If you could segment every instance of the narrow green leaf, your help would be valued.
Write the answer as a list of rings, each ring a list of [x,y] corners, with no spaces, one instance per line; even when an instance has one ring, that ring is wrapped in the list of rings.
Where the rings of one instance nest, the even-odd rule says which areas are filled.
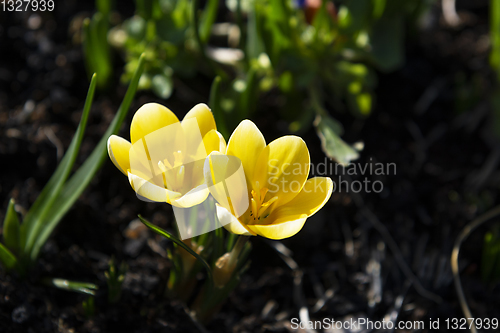
[[[265,51],[265,45],[262,39],[262,34],[261,27],[258,20],[260,16],[259,15],[259,5],[255,1],[253,10],[249,11],[248,15],[247,26],[247,32],[245,52],[245,58],[248,60],[257,59],[259,55]],[[242,29],[242,24],[239,28]]]
[[[107,143],[109,136],[117,133],[127,114],[136,92],[140,77],[144,69],[144,55],[141,55],[138,65],[125,96],[112,122],[92,153],[66,184],[58,197],[58,205],[52,207],[48,216],[44,223],[44,227],[38,236],[34,247],[30,254],[32,260],[36,259],[42,246],[43,246],[54,229],[62,218],[72,206],[93,178],[95,174],[107,157]]]
[[[205,268],[207,272],[207,276],[211,286],[213,286],[213,277],[211,268],[207,261],[189,247],[183,242],[168,232],[161,228],[156,226],[149,222],[140,215],[139,214],[139,218],[145,225],[156,233],[172,241],[177,245],[181,247],[196,258]]]
[[[86,58],[92,58],[91,64],[96,67],[89,68],[89,73],[98,73],[98,81],[97,83],[100,88],[105,87],[108,83],[112,73],[112,68],[109,44],[107,40],[107,35],[109,27],[108,18],[99,12],[92,17],[86,38],[90,39],[86,45],[90,46],[90,50],[86,53]]]
[[[481,272],[482,280],[487,283],[491,281],[492,272],[493,272],[496,260],[497,253],[495,251],[496,240],[492,232],[487,232],[484,237],[482,258],[481,263]]]
[[[256,107],[256,102],[258,90],[258,86],[257,73],[256,69],[252,67],[247,73],[246,84],[246,89],[242,92],[240,96],[239,119],[243,119],[247,118],[252,114]]]
[[[50,279],[45,279],[44,282],[47,285],[55,287],[59,289],[76,292],[80,293],[94,296],[99,287],[94,284],[83,282],[73,281],[57,278]]]
[[[490,0],[490,39],[491,43],[490,62],[491,67],[497,72],[497,78],[500,82],[500,1],[496,0]]]
[[[20,222],[18,218],[17,213],[14,208],[15,204],[14,199],[11,199],[8,206],[5,217],[3,225],[3,232],[4,242],[7,248],[16,254],[19,253],[20,247]]]
[[[83,137],[94,95],[96,86],[96,74],[92,78],[79,125],[67,151],[58,167],[27,214],[21,227],[21,245],[24,249],[25,254],[30,252],[37,238],[43,224],[63,187],[70,173],[77,156]]]
[[[202,42],[206,43],[210,36],[212,26],[216,19],[219,4],[219,0],[209,0],[204,10],[201,18],[200,27],[200,37]]]
[[[106,16],[110,14],[113,3],[112,5],[113,0],[96,0],[96,7],[98,11],[102,14]]]
[[[221,107],[221,87],[220,89],[221,81],[221,76],[216,76],[212,84],[210,92],[209,102],[209,106],[211,109],[215,119],[217,126],[217,130],[226,138],[228,138],[230,133],[229,132],[227,126],[224,112]]]
[[[229,252],[233,249],[235,243],[238,236],[238,235],[231,233],[230,232],[227,240],[226,251]]]
[[[8,271],[16,267],[17,262],[17,258],[1,243],[0,244],[0,262],[4,267]]]

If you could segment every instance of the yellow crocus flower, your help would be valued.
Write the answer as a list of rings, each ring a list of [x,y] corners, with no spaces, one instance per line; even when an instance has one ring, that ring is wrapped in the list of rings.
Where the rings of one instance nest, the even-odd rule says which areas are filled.
[[[180,123],[174,113],[167,108],[157,103],[150,103],[142,106],[134,115],[130,128],[130,142],[123,138],[112,134],[108,140],[108,152],[112,161],[119,170],[127,176],[132,187],[141,198],[157,202],[166,202],[176,207],[187,208],[202,203],[207,197],[209,192],[204,182],[203,171],[203,164],[207,156],[213,151],[225,151],[226,145],[223,136],[216,131],[216,126],[214,118],[209,108],[204,104],[199,104],[192,108]]]
[[[225,155],[212,151],[205,167],[205,176],[211,193],[217,201],[217,214],[220,222],[230,232],[242,235],[258,235],[272,239],[284,239],[292,236],[301,230],[306,220],[324,206],[331,196],[333,184],[329,177],[316,177],[308,180],[310,161],[308,148],[303,140],[296,136],[286,136],[276,139],[267,145],[262,134],[253,122],[244,119],[234,131],[227,145]],[[244,170],[246,183],[225,181],[238,167],[231,158],[236,157]],[[241,205],[242,197],[247,201]],[[244,207],[243,213],[240,207]]]

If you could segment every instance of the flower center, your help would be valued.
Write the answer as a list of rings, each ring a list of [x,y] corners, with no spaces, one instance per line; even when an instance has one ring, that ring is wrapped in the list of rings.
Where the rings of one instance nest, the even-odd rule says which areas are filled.
[[[172,164],[166,159],[158,162],[158,167],[162,172],[164,187],[168,189],[176,192],[180,192],[183,186],[185,173],[185,168],[182,164],[183,159],[181,150],[173,153],[174,157],[174,163]]]
[[[276,206],[275,203],[278,199],[278,196],[274,196],[265,202],[266,195],[269,191],[267,187],[260,188],[260,184],[257,180],[256,183],[255,189],[251,191],[252,198],[250,199],[251,203],[250,222],[256,222],[266,218],[270,215]]]

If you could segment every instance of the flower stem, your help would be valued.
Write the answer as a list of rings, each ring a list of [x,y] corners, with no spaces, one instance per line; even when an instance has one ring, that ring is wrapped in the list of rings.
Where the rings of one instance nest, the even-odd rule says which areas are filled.
[[[229,266],[231,267],[233,265],[237,263],[237,261],[242,249],[243,249],[249,238],[249,236],[239,236],[236,241],[235,245],[231,251],[229,262]]]

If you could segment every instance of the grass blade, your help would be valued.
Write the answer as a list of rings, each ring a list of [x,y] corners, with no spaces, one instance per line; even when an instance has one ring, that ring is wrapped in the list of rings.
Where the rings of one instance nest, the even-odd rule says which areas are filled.
[[[221,107],[221,76],[216,76],[211,86],[210,94],[209,99],[209,106],[211,109],[215,119],[217,126],[217,130],[224,136],[222,137],[228,138],[230,133],[229,132],[227,126],[224,112]]]
[[[17,254],[20,248],[20,223],[18,218],[17,213],[14,208],[15,202],[12,198],[9,203],[3,225],[3,232],[4,242],[7,248],[13,252]]]
[[[216,19],[219,4],[219,0],[209,0],[203,12],[200,25],[200,37],[202,42],[206,43],[210,36],[212,26]]]
[[[117,133],[127,114],[138,87],[139,80],[142,74],[144,67],[144,54],[140,58],[139,63],[125,96],[112,122],[92,153],[78,170],[65,185],[58,197],[58,205],[53,207],[48,215],[49,217],[44,222],[44,227],[38,236],[35,244],[30,254],[31,260],[35,260],[37,257],[41,248],[45,243],[52,232],[62,218],[82,193],[93,178],[95,174],[107,157],[107,139],[113,134]]]
[[[84,107],[80,123],[67,151],[60,164],[27,214],[21,227],[21,245],[24,249],[24,254],[28,254],[31,250],[37,238],[44,221],[46,218],[56,199],[60,193],[70,173],[76,159],[83,137],[94,95],[96,86],[96,75],[94,74],[91,81]]]
[[[0,244],[0,262],[5,268],[8,271],[14,268],[17,264],[17,259],[1,242]]]
[[[44,284],[51,286],[64,290],[71,291],[94,296],[98,288],[95,284],[83,282],[73,281],[57,278],[49,279],[44,280]]]
[[[181,247],[196,258],[205,268],[207,272],[207,276],[211,286],[213,286],[213,279],[212,270],[210,266],[205,259],[204,259],[198,254],[189,247],[183,242],[179,240],[179,239],[163,229],[157,226],[156,226],[149,222],[140,215],[139,214],[139,219],[150,229],[156,233],[172,241],[177,245]]]

